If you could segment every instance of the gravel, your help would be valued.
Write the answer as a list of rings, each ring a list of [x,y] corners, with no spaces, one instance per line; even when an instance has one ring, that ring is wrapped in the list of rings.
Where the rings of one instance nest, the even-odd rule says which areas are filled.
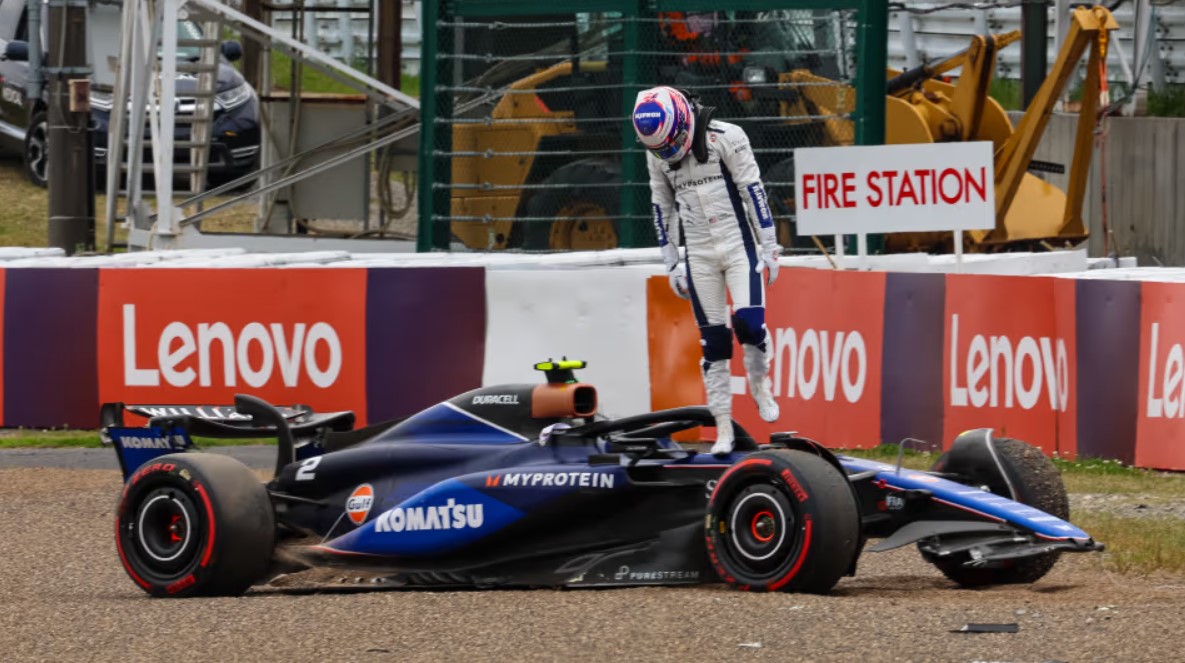
[[[113,510],[121,479],[114,470],[0,469],[0,659],[7,661],[165,660],[174,661],[451,661],[462,659],[513,661],[697,660],[924,661],[1178,661],[1185,650],[1185,578],[1140,579],[1095,572],[1088,556],[1067,556],[1048,577],[1032,586],[958,590],[909,550],[864,556],[858,577],[843,580],[831,596],[742,594],[719,586],[601,590],[441,591],[355,591],[362,586],[342,583],[326,572],[287,577],[285,588],[264,588],[235,599],[150,600],[126,577],[117,560],[112,537]],[[969,623],[1018,623],[1019,633],[966,634],[950,632]],[[318,588],[317,579],[331,582],[335,589]]]

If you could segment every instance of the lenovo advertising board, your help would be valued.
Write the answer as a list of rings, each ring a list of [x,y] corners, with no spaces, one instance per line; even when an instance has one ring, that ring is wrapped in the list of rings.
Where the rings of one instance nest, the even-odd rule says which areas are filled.
[[[1140,466],[1185,471],[1185,284],[1147,282],[1142,284],[1142,303],[1140,321],[1139,398],[1135,463]]]
[[[836,447],[869,447],[880,443],[880,398],[885,274],[786,268],[767,294],[767,343],[772,357],[770,374],[774,394],[781,408],[780,420],[770,425],[760,419],[749,395],[740,345],[735,343],[732,362],[733,416],[753,435],[764,442],[775,431],[793,430]],[[700,369],[701,355],[698,332],[688,303],[671,294],[666,277],[652,277],[648,282],[652,407],[656,409],[701,404],[706,401]]]
[[[1073,281],[1048,278],[947,275],[945,296],[944,391],[944,446],[966,429],[992,427],[997,435],[1018,438],[1041,448],[1047,455],[1057,451],[1073,455],[1076,430],[1076,347]]]
[[[320,411],[355,410],[361,423],[366,421],[366,334],[367,270],[283,269],[194,269],[102,270],[99,279],[98,334],[99,397],[102,402],[185,404],[232,404],[235,393],[250,393],[278,405],[304,404]]]

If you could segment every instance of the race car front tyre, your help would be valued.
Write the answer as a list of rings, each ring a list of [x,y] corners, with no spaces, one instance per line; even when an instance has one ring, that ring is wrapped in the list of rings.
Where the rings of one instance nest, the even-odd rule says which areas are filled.
[[[845,476],[819,456],[795,450],[773,450],[754,453],[731,467],[718,482],[709,500],[705,534],[708,556],[719,577],[727,584],[744,591],[828,592],[851,568],[860,546],[860,522],[857,503]]]
[[[265,488],[255,474],[243,464],[226,456],[190,453],[164,455],[139,468],[126,483],[116,511],[116,546],[123,568],[137,585],[153,596],[171,597],[239,595],[265,576],[270,565],[275,543],[274,512]]]
[[[998,458],[1010,474],[1012,487],[1016,494],[1012,496],[1007,485],[987,485],[991,492],[1010,498],[1064,520],[1069,520],[1069,499],[1057,468],[1042,451],[1022,441],[1009,438],[993,438],[992,443]],[[963,564],[971,559],[967,554],[939,559],[918,547],[924,559],[931,563],[949,579],[965,587],[979,587],[1007,584],[1027,584],[1035,582],[1048,573],[1058,560],[1060,553],[1051,552],[1024,559],[1001,562],[991,566],[968,567]],[[935,468],[943,468],[944,456],[935,461]]]

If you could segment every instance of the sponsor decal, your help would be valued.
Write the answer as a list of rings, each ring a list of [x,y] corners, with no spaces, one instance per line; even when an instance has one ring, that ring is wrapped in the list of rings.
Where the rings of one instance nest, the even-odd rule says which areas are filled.
[[[767,347],[771,355],[770,384],[781,408],[781,421],[795,421],[795,427],[838,447],[862,448],[881,438],[881,393],[886,275],[878,272],[833,272],[822,270],[788,270],[767,291],[766,311]],[[651,401],[654,410],[704,403],[699,332],[687,302],[672,294],[666,278],[659,276],[648,280],[647,288]],[[731,364],[734,416],[749,432],[762,440],[786,426],[762,421],[749,393],[742,353],[734,352]],[[834,306],[835,301],[844,301],[843,307]]]
[[[905,500],[899,496],[890,494],[885,497],[886,508],[893,511],[902,510],[905,506]]]
[[[12,87],[4,86],[2,94],[3,101],[13,104],[18,104],[22,103],[21,95],[19,91]],[[3,84],[3,79],[0,79],[0,84]]]
[[[366,422],[366,270],[342,270],[329,275],[322,270],[179,269],[155,272],[150,280],[134,270],[108,270],[99,274],[98,339],[99,396],[102,402],[157,404],[231,403],[244,389],[270,402],[304,403],[320,411],[356,410],[360,424]],[[207,408],[193,414],[213,418],[232,418],[229,413]],[[244,297],[246,292],[258,293],[258,297]]]
[[[944,337],[942,355],[943,443],[948,446],[958,432],[968,428],[994,428],[1039,447],[1046,453],[1073,453],[1076,439],[1076,351],[1075,283],[1056,279],[1028,277],[947,275],[944,302]]]
[[[183,439],[178,436],[175,443],[173,436],[165,437],[152,437],[126,436],[118,438],[119,443],[123,448],[140,449],[165,449],[180,448],[184,446]]]
[[[398,533],[402,532],[471,529],[481,528],[484,522],[484,508],[482,504],[458,504],[455,499],[449,499],[445,505],[437,506],[398,507],[388,510],[375,519],[375,531],[386,533]]]
[[[789,487],[797,500],[801,503],[807,501],[809,497],[805,490],[797,479],[789,469],[783,469],[780,475]]]
[[[351,521],[356,525],[361,525],[366,519],[374,501],[374,488],[369,484],[362,484],[356,488],[347,499],[346,504],[346,512]]]
[[[1161,343],[1160,332],[1160,323],[1152,323],[1149,332],[1149,348],[1147,370],[1147,390],[1145,414],[1148,418],[1181,418],[1185,416],[1185,357],[1181,343]]]
[[[616,581],[652,581],[675,580],[694,580],[699,578],[699,570],[669,570],[635,571],[628,566],[622,565],[613,576]]]
[[[508,473],[501,475],[491,475],[486,478],[486,487],[584,487],[613,489],[615,484],[615,474],[586,471],[564,472]]]
[[[157,359],[155,366],[138,367],[136,352],[138,346],[135,303],[122,306],[123,314],[124,382],[126,386],[159,386],[163,380],[168,386],[185,387],[195,384],[205,387],[213,385],[212,368],[216,361],[221,368],[222,386],[235,387],[241,379],[247,386],[260,387],[269,382],[277,371],[285,387],[296,387],[303,379],[320,388],[331,387],[341,374],[343,354],[341,340],[334,327],[325,322],[299,323],[289,326],[276,322],[265,325],[260,322],[251,322],[235,330],[222,321],[202,322],[193,326],[177,321],[166,324],[156,341]]]
[[[471,403],[473,405],[519,405],[518,394],[503,394],[501,395],[482,395],[474,396]]]
[[[696,187],[712,182],[724,179],[722,175],[714,175],[694,180],[689,180],[678,184],[676,188],[679,192],[689,188]]]
[[[801,331],[789,327],[772,330],[773,366],[772,371],[774,397],[798,398],[809,402],[817,396],[828,402],[835,401],[837,396],[849,403],[857,403],[864,395],[868,380],[869,366],[868,348],[863,335],[858,330],[831,331],[808,328]]]
[[[754,206],[755,212],[762,228],[772,226],[772,217],[768,205],[766,194],[761,184],[758,182],[749,185],[747,188]]]
[[[633,117],[634,125],[638,132],[644,136],[650,136],[656,133],[662,126],[666,118],[666,114],[659,103],[652,98],[643,101],[635,110]]]
[[[1185,320],[1185,309],[1182,304],[1182,285],[1174,283],[1148,283],[1141,284],[1141,308],[1138,390],[1137,429],[1134,459],[1136,466],[1185,471],[1185,446],[1179,442],[1185,438],[1185,325],[1178,321]]]
[[[1060,338],[1024,336],[1014,341],[1011,336],[975,334],[964,348],[960,345],[958,313],[950,316],[949,366],[950,376],[949,398],[952,407],[1018,407],[1029,410],[1042,403],[1052,411],[1066,412],[1069,395],[1068,360],[1066,342]]]

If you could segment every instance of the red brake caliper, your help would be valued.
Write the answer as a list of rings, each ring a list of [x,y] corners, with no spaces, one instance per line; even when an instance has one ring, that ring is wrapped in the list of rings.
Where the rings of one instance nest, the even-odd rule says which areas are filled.
[[[182,518],[180,514],[174,514],[171,518],[168,528],[170,535],[170,542],[174,543],[183,541],[183,538],[178,534],[179,524]]]

